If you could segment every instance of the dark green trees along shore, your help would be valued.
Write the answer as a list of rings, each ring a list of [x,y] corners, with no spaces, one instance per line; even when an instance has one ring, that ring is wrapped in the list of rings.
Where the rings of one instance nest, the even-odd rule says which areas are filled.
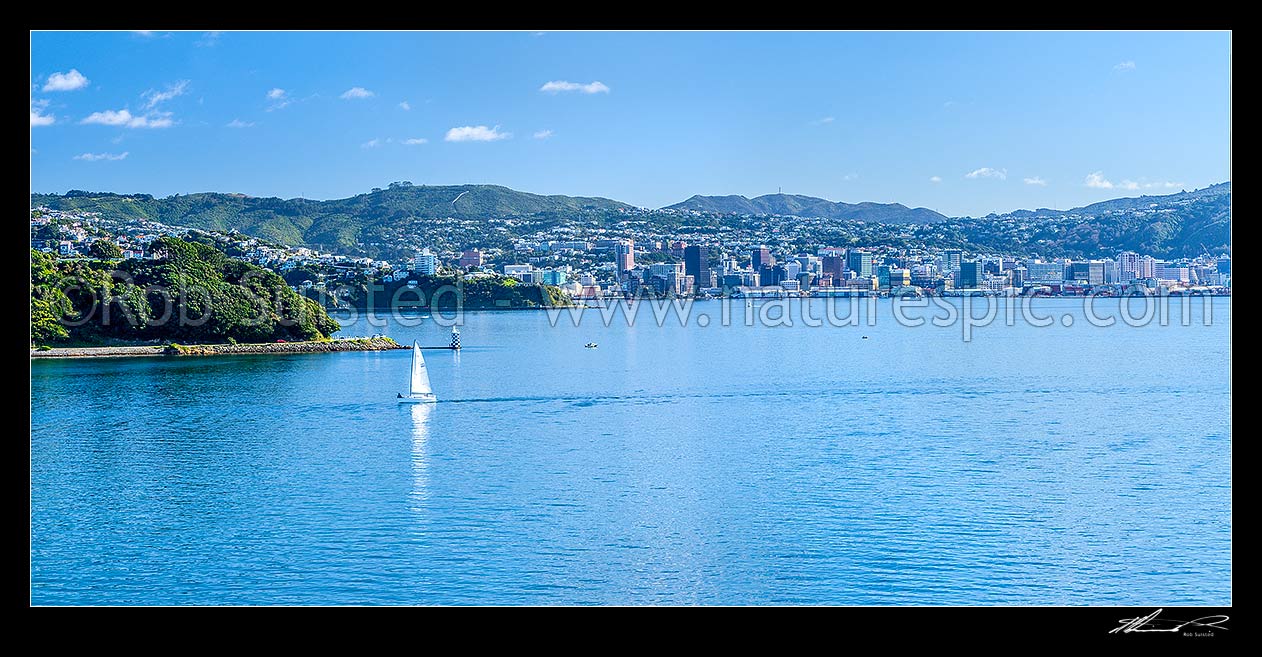
[[[155,259],[119,261],[107,258],[64,260],[32,249],[31,255],[31,344],[97,344],[124,341],[169,341],[190,343],[261,342],[323,339],[341,328],[316,301],[299,296],[275,273],[229,257],[209,245],[162,237],[149,247]]]

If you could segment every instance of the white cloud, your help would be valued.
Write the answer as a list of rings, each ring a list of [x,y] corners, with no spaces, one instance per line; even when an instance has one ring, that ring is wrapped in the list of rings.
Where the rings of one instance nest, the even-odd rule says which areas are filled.
[[[49,100],[32,100],[30,104],[30,127],[38,127],[51,125],[55,123],[55,116],[43,113],[49,104]]]
[[[366,149],[376,148],[382,144],[382,140],[378,138],[373,139],[368,141],[361,144],[361,148]]]
[[[597,80],[590,83],[584,84],[565,81],[550,81],[541,86],[539,91],[549,93],[554,93],[577,91],[585,94],[610,93],[610,88]]]
[[[345,100],[370,98],[376,95],[375,93],[362,87],[355,86],[341,94],[340,98]]]
[[[264,110],[269,112],[281,109],[292,103],[293,99],[288,94],[286,90],[281,88],[273,88],[266,93],[266,98],[273,102]]]
[[[47,80],[42,89],[44,92],[57,91],[70,91],[80,89],[88,85],[89,80],[76,69],[72,69],[66,73],[56,72],[50,75]]]
[[[409,145],[422,145],[428,143],[428,139],[424,138],[410,138],[403,140],[402,144]]]
[[[1113,67],[1114,70],[1120,72],[1128,72],[1134,70],[1136,67],[1136,63],[1131,60],[1128,60],[1120,62]]]
[[[499,132],[499,126],[492,127],[488,127],[484,125],[470,126],[455,127],[448,130],[445,137],[445,141],[452,142],[475,141],[493,141],[511,138],[511,133],[503,132]]]
[[[859,179],[859,174],[855,173],[850,173],[842,176],[842,181],[851,181]]]
[[[933,183],[941,183],[943,179],[939,176],[930,176],[929,181]]]
[[[836,117],[831,116],[827,116],[810,122],[814,125],[822,125],[834,122]]]
[[[1047,186],[1047,181],[1038,176],[1032,177],[1027,177],[1023,179],[1025,184],[1029,185],[1042,186]]]
[[[157,35],[157,32],[152,30],[130,30],[133,34],[144,37],[152,37]]]
[[[540,130],[533,133],[533,138],[542,140],[544,139],[548,139],[554,136],[554,132],[548,128],[544,130]]]
[[[106,153],[84,153],[73,157],[74,160],[78,160],[91,162],[98,161],[117,161],[126,159],[130,152],[123,152],[118,154]]]
[[[1112,189],[1115,185],[1104,177],[1102,171],[1099,171],[1088,174],[1083,182],[1087,187],[1103,189]]]
[[[237,118],[235,118],[226,124],[226,127],[233,128],[245,128],[252,127],[256,124],[253,122],[246,122],[241,120]]]
[[[212,47],[216,45],[222,33],[221,31],[206,31],[199,40],[195,42],[195,45],[199,47]]]
[[[1087,187],[1102,189],[1119,189],[1131,191],[1143,189],[1180,189],[1185,188],[1185,184],[1181,182],[1167,181],[1147,181],[1143,176],[1136,180],[1125,179],[1118,183],[1114,183],[1104,177],[1102,171],[1097,171],[1086,176],[1084,183]]]
[[[184,94],[189,84],[189,80],[180,80],[167,86],[166,90],[159,92],[151,89],[142,94],[142,98],[146,99],[144,107],[147,109],[151,109],[162,103]]]
[[[174,125],[174,121],[170,118],[170,113],[155,112],[144,116],[137,116],[132,114],[126,109],[120,110],[107,110],[93,113],[81,121],[82,124],[94,124],[112,126],[118,126],[130,128],[166,128]]]
[[[410,103],[405,100],[399,103],[398,102],[398,107],[406,111],[411,109]]]
[[[964,176],[969,179],[988,178],[993,178],[1001,180],[1006,180],[1007,173],[1005,169],[996,169],[988,167],[982,167],[968,173]]]

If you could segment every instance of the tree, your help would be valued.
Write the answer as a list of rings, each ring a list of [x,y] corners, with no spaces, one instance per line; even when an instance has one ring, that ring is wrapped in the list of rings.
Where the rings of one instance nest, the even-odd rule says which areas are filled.
[[[99,239],[92,242],[88,249],[88,254],[95,258],[106,260],[115,260],[121,258],[122,254],[121,248],[114,242],[104,239]]]

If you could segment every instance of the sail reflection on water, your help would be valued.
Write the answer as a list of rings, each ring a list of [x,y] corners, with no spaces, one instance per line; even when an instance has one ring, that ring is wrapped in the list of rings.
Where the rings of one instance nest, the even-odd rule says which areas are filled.
[[[409,406],[411,425],[411,462],[413,478],[413,485],[411,493],[411,509],[424,517],[428,507],[429,489],[429,440],[431,415],[436,407],[431,404],[417,404]]]

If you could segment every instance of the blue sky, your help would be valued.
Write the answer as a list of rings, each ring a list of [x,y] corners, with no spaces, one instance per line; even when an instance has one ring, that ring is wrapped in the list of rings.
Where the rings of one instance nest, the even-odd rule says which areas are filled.
[[[1037,207],[1066,208],[1104,199],[1203,187],[1230,178],[1230,33],[886,33],[500,32],[496,33],[38,32],[31,34],[31,191],[80,190],[168,194],[213,191],[284,197],[341,198],[404,179],[419,184],[494,183],[536,193],[602,196],[657,208],[699,194],[797,193],[844,201],[900,202],[958,216]]]

